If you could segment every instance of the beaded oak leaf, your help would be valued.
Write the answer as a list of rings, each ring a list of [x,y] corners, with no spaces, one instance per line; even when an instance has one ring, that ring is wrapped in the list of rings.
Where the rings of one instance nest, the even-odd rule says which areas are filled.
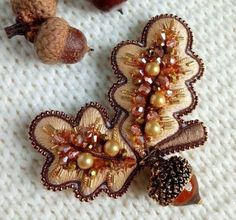
[[[110,196],[115,197],[125,192],[129,182],[128,180],[132,177],[137,166],[137,160],[135,154],[121,136],[117,126],[112,126],[109,120],[105,109],[97,103],[92,103],[81,109],[76,118],[71,118],[62,112],[52,111],[45,112],[36,117],[32,123],[30,129],[30,138],[34,147],[45,156],[48,157],[42,172],[42,180],[49,189],[56,190],[60,190],[68,188],[72,188],[78,198],[82,201],[86,201],[95,197],[99,192],[103,191],[107,192]]]
[[[183,205],[195,203],[199,203],[200,199],[197,180],[188,161],[178,156],[166,157],[168,154],[178,152],[199,146],[205,142],[207,138],[206,129],[200,121],[184,121],[180,118],[193,110],[197,103],[197,97],[191,85],[203,75],[203,63],[192,51],[192,34],[186,23],[179,18],[171,15],[161,15],[150,20],[144,30],[140,41],[129,41],[120,43],[112,52],[112,66],[119,80],[112,87],[109,93],[109,100],[116,113],[114,118],[109,120],[105,109],[97,103],[92,103],[81,109],[76,118],[72,118],[63,113],[53,111],[42,113],[32,122],[29,133],[33,146],[47,158],[42,173],[42,181],[49,189],[58,190],[72,188],[78,198],[82,201],[87,201],[94,198],[102,191],[106,192],[109,196],[116,197],[122,195],[126,190],[132,179],[138,170],[145,166],[151,166],[151,177],[148,191],[150,197],[156,200],[162,205]]]

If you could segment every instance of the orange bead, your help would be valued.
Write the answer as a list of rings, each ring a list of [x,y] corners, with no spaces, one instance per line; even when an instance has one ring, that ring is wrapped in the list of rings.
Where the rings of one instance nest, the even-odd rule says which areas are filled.
[[[201,200],[198,189],[198,184],[197,179],[195,175],[192,175],[192,176],[189,183],[185,185],[185,186],[182,192],[180,193],[172,204],[172,205],[179,206],[194,204],[199,204]]]

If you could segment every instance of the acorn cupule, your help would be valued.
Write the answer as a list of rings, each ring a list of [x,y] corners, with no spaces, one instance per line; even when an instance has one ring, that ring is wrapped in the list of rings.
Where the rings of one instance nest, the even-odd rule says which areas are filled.
[[[57,0],[10,0],[11,5],[13,13],[15,14],[16,18],[22,22],[27,23],[32,23],[52,17],[56,16],[57,6]]]
[[[186,159],[176,156],[174,156],[167,159],[164,159],[160,157],[152,160],[153,163],[151,167],[151,175],[149,187],[148,192],[149,190],[149,196],[155,200],[159,202],[159,204],[165,206],[169,205],[180,206],[194,204],[199,204],[201,200],[199,193],[198,183],[195,175],[193,174],[191,166]]]

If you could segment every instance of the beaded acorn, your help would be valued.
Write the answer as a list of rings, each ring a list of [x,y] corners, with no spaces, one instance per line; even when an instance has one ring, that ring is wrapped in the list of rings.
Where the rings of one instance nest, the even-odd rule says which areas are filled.
[[[109,118],[106,109],[97,103],[91,103],[82,108],[74,119],[62,112],[50,111],[42,113],[34,119],[30,127],[29,134],[33,147],[45,156],[46,160],[42,172],[42,181],[47,188],[55,191],[70,188],[74,191],[76,197],[83,201],[93,200],[101,191],[115,198],[125,193],[133,178],[139,170],[145,167],[149,167],[151,171],[148,192],[149,196],[164,206],[169,205],[181,205],[196,204],[201,201],[198,189],[198,182],[191,166],[186,159],[176,156],[168,156],[171,154],[198,147],[207,140],[207,134],[205,126],[197,120],[191,121],[185,121],[180,117],[191,112],[197,104],[197,96],[193,89],[193,83],[203,75],[203,63],[192,51],[192,34],[186,23],[178,17],[171,15],[161,15],[150,20],[143,32],[141,41],[129,41],[118,44],[113,50],[111,59],[113,69],[119,80],[112,87],[109,92],[109,100],[115,112],[114,118]]]
[[[186,159],[177,156],[171,157],[167,159],[164,159],[155,155],[154,160],[150,158],[151,163],[149,162],[151,166],[151,174],[150,181],[148,189],[149,196],[160,203],[160,205],[166,206],[171,204],[177,206],[184,205],[197,204],[201,201],[198,189],[198,183],[196,177],[193,173],[191,166]]]

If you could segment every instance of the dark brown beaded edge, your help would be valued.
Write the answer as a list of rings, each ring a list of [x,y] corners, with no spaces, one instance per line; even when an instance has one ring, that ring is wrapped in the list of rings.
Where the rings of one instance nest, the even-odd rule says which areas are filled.
[[[147,44],[147,37],[150,27],[156,22],[161,19],[170,18],[174,19],[178,21],[186,28],[188,35],[188,40],[186,48],[185,53],[197,61],[199,65],[199,70],[197,74],[190,79],[185,82],[186,86],[190,92],[192,97],[192,102],[190,106],[180,111],[173,114],[173,116],[179,124],[179,130],[173,135],[165,139],[151,148],[158,148],[159,144],[164,144],[166,141],[172,139],[176,135],[178,135],[178,133],[183,126],[187,124],[189,125],[193,123],[200,122],[198,121],[193,121],[185,122],[181,117],[190,113],[195,109],[198,103],[198,98],[196,92],[194,91],[193,84],[203,76],[204,70],[204,64],[202,60],[192,50],[193,39],[193,35],[191,30],[186,22],[182,19],[174,15],[170,14],[162,14],[164,15],[157,16],[151,19],[145,27],[142,34],[140,41],[136,41],[132,40],[124,41],[120,43],[113,49],[111,58],[111,62],[112,68],[114,72],[118,79],[118,80],[111,88],[109,92],[109,100],[112,107],[118,111],[117,109],[119,109],[125,113],[124,117],[120,123],[120,130],[123,138],[125,138],[127,142],[129,142],[123,133],[123,129],[122,128],[125,121],[129,116],[129,112],[117,103],[115,99],[115,93],[117,89],[127,83],[127,79],[126,77],[119,68],[116,58],[118,51],[124,46],[131,44],[138,46],[142,48],[145,48]],[[178,152],[186,150],[193,148],[198,147],[206,142],[207,138],[207,134],[206,127],[204,127],[205,133],[205,138],[197,142],[185,145],[176,146],[170,149],[163,150],[161,153],[163,156],[171,153]]]
[[[54,154],[44,147],[37,142],[34,132],[38,124],[43,118],[50,117],[57,117],[62,119],[74,127],[78,125],[85,111],[90,108],[94,108],[99,111],[105,123],[105,125],[109,130],[115,126],[114,122],[117,115],[111,120],[110,120],[107,112],[105,108],[99,104],[95,102],[90,103],[85,105],[85,107],[82,107],[75,118],[68,115],[63,112],[57,111],[47,111],[40,114],[33,120],[29,128],[29,138],[33,147],[41,154],[47,158],[43,166],[41,174],[41,179],[45,187],[49,190],[57,191],[61,191],[67,189],[72,189],[75,194],[76,199],[77,197],[81,201],[85,201],[87,202],[96,198],[101,192],[105,192],[109,196],[115,198],[123,195],[128,189],[131,183],[133,178],[135,177],[137,173],[140,168],[138,165],[132,172],[129,176],[121,189],[117,192],[112,192],[108,187],[106,182],[102,183],[93,193],[89,195],[85,195],[81,192],[80,187],[80,181],[71,181],[58,185],[51,184],[48,178],[48,172],[51,165],[55,158]],[[137,155],[133,148],[129,146],[135,155]]]

